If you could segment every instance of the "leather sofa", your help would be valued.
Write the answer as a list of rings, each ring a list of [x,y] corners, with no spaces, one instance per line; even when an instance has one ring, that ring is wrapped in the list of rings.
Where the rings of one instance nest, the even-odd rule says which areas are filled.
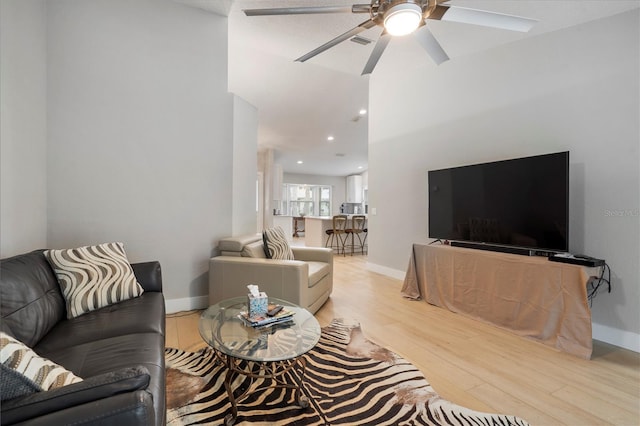
[[[228,298],[247,296],[247,284],[256,284],[269,296],[292,302],[314,313],[327,301],[333,289],[333,254],[331,249],[311,247],[291,247],[296,260],[279,260],[266,258],[261,234],[253,234],[244,236],[224,238],[219,241],[218,248],[221,255],[210,259],[209,283],[209,301],[211,305]]]
[[[165,310],[160,263],[154,262],[133,264],[134,275],[145,291],[141,296],[98,309],[72,319],[67,319],[65,303],[54,272],[40,249],[32,252],[0,260],[0,294],[2,330],[33,349],[37,354],[58,364],[80,377],[83,381],[58,388],[2,401],[0,417],[2,425],[18,424],[31,425],[99,424],[116,425],[164,425],[166,416],[164,352],[165,342]]]

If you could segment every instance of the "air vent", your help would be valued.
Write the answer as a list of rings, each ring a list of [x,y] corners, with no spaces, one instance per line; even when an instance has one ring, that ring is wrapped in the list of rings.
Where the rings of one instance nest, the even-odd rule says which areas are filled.
[[[346,155],[343,153],[336,153],[335,155],[338,157],[343,157]]]
[[[351,38],[350,41],[363,45],[367,45],[373,42],[371,40],[361,36],[355,36]]]

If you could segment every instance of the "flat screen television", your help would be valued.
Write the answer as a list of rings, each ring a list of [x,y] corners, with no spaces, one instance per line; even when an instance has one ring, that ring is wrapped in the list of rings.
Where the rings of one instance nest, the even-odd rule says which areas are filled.
[[[430,238],[464,242],[501,247],[513,247],[563,252],[568,251],[569,187],[569,151],[522,158],[429,171],[428,176],[429,200],[428,232]]]

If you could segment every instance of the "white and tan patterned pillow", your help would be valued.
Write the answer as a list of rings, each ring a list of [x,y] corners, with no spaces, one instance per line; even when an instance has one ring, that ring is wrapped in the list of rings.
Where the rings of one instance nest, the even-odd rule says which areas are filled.
[[[284,230],[279,226],[270,228],[263,231],[263,237],[265,249],[265,252],[268,252],[267,257],[272,259],[287,260],[294,260],[294,256],[285,235]]]
[[[53,268],[58,279],[67,308],[67,317],[71,319],[91,311],[142,295],[144,291],[141,285],[137,281],[132,268],[126,256],[122,243],[117,242],[63,250],[46,250],[44,254]]]
[[[46,391],[82,381],[83,380],[63,367],[45,358],[41,357],[30,348],[4,332],[0,332],[0,360],[3,370],[2,397],[3,401],[38,391]],[[5,378],[11,377],[11,384],[5,389]]]

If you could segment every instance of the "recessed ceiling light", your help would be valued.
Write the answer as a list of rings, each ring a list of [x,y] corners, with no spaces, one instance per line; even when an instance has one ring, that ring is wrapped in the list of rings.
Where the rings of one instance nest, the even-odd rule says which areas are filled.
[[[367,110],[365,109],[361,109],[359,112],[360,115],[364,115],[367,114]]]
[[[358,166],[358,169],[362,169],[364,167],[362,166]]]
[[[327,139],[328,141],[332,141],[334,140],[334,136],[328,136]]]
[[[298,160],[297,163],[298,164],[303,164],[303,161],[302,160]]]

